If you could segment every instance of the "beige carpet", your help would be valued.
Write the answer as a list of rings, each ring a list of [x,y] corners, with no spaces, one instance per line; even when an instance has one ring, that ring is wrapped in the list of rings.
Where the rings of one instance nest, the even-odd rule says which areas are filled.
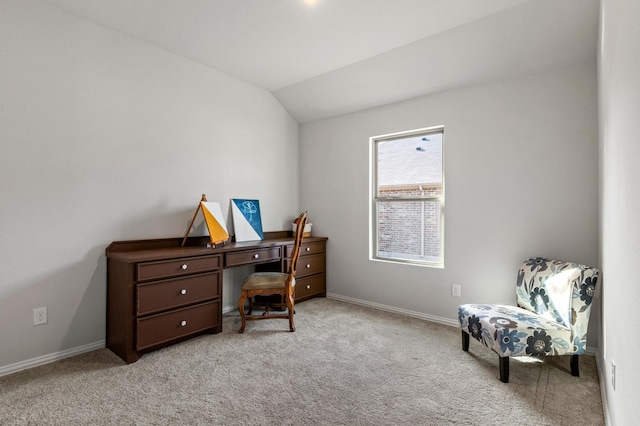
[[[143,356],[137,363],[126,365],[106,348],[0,378],[0,425],[70,425],[379,425],[603,425],[604,421],[595,358],[581,355],[581,378],[571,377],[567,357],[525,363],[512,359],[509,385],[499,381],[497,355],[472,340],[469,353],[461,351],[459,329],[327,299],[315,299],[296,305],[296,333],[289,333],[286,319],[249,323],[243,335],[238,334],[239,319],[237,315],[225,315],[223,334],[202,336]]]

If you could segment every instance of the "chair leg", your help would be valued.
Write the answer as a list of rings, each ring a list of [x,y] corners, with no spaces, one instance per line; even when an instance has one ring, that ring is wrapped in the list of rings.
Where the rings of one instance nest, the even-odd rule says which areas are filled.
[[[289,319],[290,330],[291,332],[295,332],[294,316],[294,299],[292,294],[285,296]]]
[[[267,303],[265,303],[265,310],[262,314],[262,316],[265,316],[269,314],[270,310],[270,305],[267,301]]]
[[[249,308],[247,314],[247,315],[251,315],[253,311],[254,305],[254,297],[249,297]]]
[[[243,291],[240,298],[238,302],[238,309],[241,316],[242,323],[240,328],[239,333],[243,333],[246,325],[246,315],[244,311],[244,305],[247,298],[247,293]]]
[[[508,383],[509,379],[509,357],[499,357],[499,361],[500,379],[503,383]]]
[[[462,350],[464,351],[468,351],[469,347],[469,334],[464,331],[461,331],[462,339]]]
[[[570,364],[571,368],[571,372],[572,376],[579,377],[579,355],[575,354],[571,356]]]

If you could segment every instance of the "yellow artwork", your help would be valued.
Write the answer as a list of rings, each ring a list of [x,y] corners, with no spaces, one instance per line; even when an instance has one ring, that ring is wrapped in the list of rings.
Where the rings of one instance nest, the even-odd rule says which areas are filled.
[[[212,245],[221,244],[219,243],[225,242],[230,238],[224,220],[221,209],[220,204],[216,202],[209,202],[201,201],[200,205],[202,209],[205,221],[210,237]]]
[[[229,236],[219,202],[208,202],[204,193],[200,202],[194,214],[190,224],[182,241],[181,246],[184,246],[197,217],[199,211],[201,210],[203,214],[206,227],[210,237],[211,244],[214,248],[217,244],[225,243],[229,240]]]

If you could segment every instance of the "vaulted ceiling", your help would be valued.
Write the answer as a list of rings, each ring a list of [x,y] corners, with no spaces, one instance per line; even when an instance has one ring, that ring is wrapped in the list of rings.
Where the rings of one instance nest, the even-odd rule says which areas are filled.
[[[308,122],[482,82],[512,77],[594,58],[596,53],[599,0],[233,0],[44,0],[73,14],[144,41],[271,92],[298,122]]]

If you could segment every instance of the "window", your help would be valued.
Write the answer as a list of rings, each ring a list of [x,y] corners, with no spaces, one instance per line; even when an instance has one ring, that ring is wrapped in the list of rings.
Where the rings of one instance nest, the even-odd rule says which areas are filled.
[[[444,266],[443,249],[444,208],[443,136],[444,129],[442,126],[371,138],[372,167],[371,230],[371,255],[373,259],[419,264],[440,267]]]

